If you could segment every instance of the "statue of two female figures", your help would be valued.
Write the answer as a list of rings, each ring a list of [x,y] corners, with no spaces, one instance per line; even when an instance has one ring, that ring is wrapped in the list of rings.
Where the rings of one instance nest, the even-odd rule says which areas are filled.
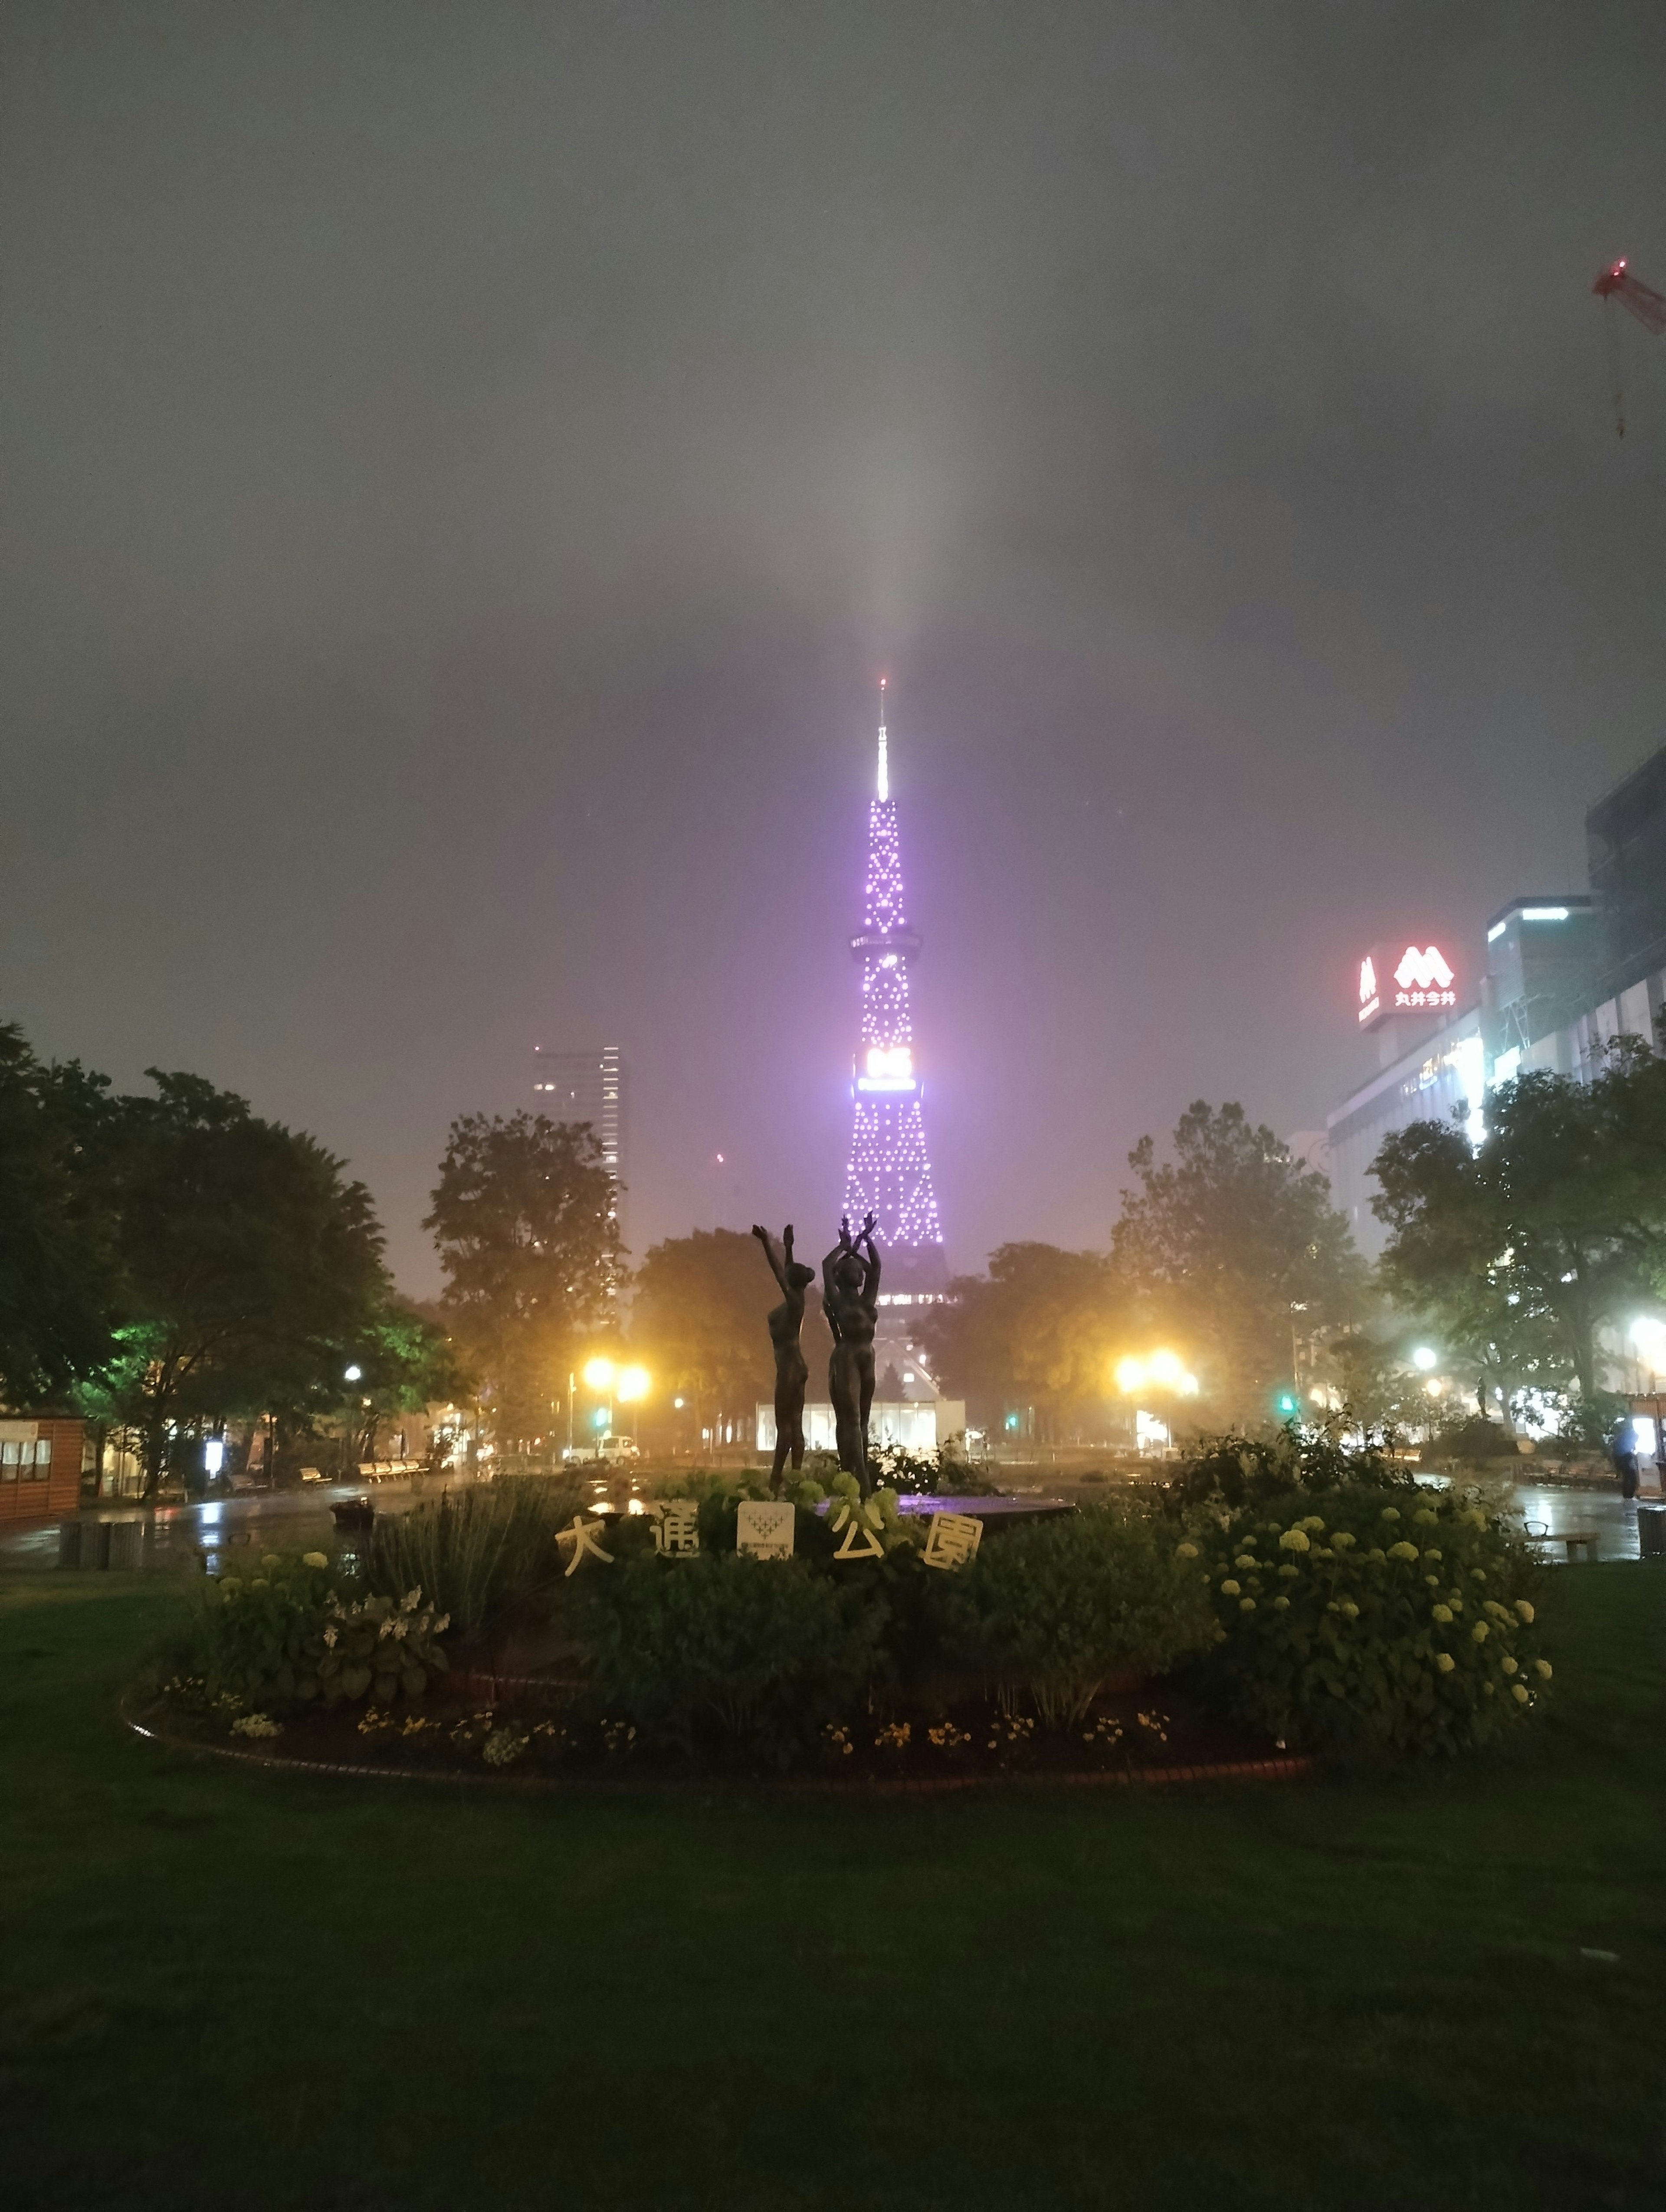
[[[857,1477],[864,1498],[870,1491],[866,1437],[874,1389],[874,1340],[881,1262],[873,1237],[877,1218],[871,1212],[853,1240],[848,1217],[842,1218],[840,1242],[823,1261],[824,1310],[835,1339],[829,1377],[841,1468]],[[801,1468],[804,1456],[803,1409],[809,1372],[800,1344],[806,1288],[814,1279],[814,1270],[793,1260],[793,1228],[788,1224],[778,1248],[766,1229],[755,1224],[751,1233],[759,1240],[784,1298],[769,1314],[768,1323],[775,1356],[775,1441],[771,1477],[771,1491],[779,1493],[787,1454],[796,1472]]]
[[[830,1395],[834,1410],[841,1469],[856,1476],[864,1498],[871,1491],[866,1451],[867,1430],[875,1384],[874,1349],[880,1262],[873,1236],[877,1217],[869,1212],[859,1234],[853,1239],[848,1216],[842,1218],[839,1243],[823,1261],[824,1309],[835,1340],[830,1367]]]
[[[794,1472],[801,1470],[804,1455],[803,1409],[809,1371],[799,1341],[804,1316],[806,1289],[815,1280],[815,1270],[793,1260],[793,1226],[788,1224],[778,1249],[766,1229],[755,1224],[751,1232],[759,1241],[783,1294],[783,1303],[771,1310],[767,1321],[775,1352],[776,1374],[775,1396],[775,1437],[770,1490],[779,1495],[785,1462],[790,1450]]]

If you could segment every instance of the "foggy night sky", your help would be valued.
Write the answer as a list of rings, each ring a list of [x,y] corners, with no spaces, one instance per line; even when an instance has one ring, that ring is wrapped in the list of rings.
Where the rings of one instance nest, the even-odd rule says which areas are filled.
[[[1314,1126],[1373,1061],[1352,1030],[1356,961],[1377,935],[1442,940],[1471,988],[1486,915],[1515,893],[1584,888],[1584,809],[1666,735],[1666,348],[1622,328],[1629,433],[1615,440],[1596,270],[1618,253],[1666,290],[1666,10],[1655,4],[746,4],[30,5],[0,17],[0,643],[4,694],[0,1014],[134,1087],[148,1063],[195,1069],[344,1153],[375,1192],[404,1286],[438,1286],[420,1218],[452,1115],[532,1104],[530,1047],[619,1041],[629,1062],[632,1246],[714,1220],[713,1153],[739,1163],[721,1219],[836,1228],[857,1024],[856,926],[878,674],[888,672],[928,1131],[952,1265],[1014,1236],[1103,1244],[1133,1143],[1198,1097],[1235,1097],[1283,1132]]]

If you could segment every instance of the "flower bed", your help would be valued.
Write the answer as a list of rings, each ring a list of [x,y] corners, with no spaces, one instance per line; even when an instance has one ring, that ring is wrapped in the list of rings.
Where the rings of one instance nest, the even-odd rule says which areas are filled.
[[[355,1579],[319,1555],[264,1557],[259,1575],[210,1583],[149,1697],[149,1717],[204,1744],[309,1747],[328,1764],[593,1777],[799,1773],[906,1781],[1240,1765],[1287,1751],[1402,1755],[1479,1748],[1530,1716],[1551,1677],[1535,1640],[1532,1561],[1482,1508],[1376,1476],[1274,1494],[1263,1468],[1234,1501],[1195,1486],[1167,1503],[1112,1502],[990,1534],[970,1516],[904,1518],[887,1492],[865,1504],[842,1477],[778,1506],[716,1480],[655,1518],[576,1518],[562,1538],[536,1500],[505,1496],[489,1519],[436,1516],[368,1553]],[[474,1686],[511,1630],[536,1620],[565,1665],[507,1698]],[[423,1585],[399,1586],[416,1564],[464,1610],[462,1650],[439,1643],[449,1623]]]
[[[1308,1771],[1310,1761],[1282,1754],[1263,1739],[1223,1723],[1183,1693],[1164,1685],[1162,1697],[1138,1690],[1105,1698],[1069,1729],[1050,1729],[982,1700],[825,1723],[812,1751],[786,1771],[735,1746],[705,1747],[695,1756],[645,1741],[629,1721],[585,1711],[580,1703],[524,1693],[499,1705],[448,1702],[419,1712],[399,1707],[311,1709],[284,1721],[184,1704],[176,1697],[132,1699],[126,1717],[141,1732],[183,1747],[262,1756],[271,1764],[343,1773],[635,1788],[813,1784],[817,1788],[932,1790],[1024,1782],[1113,1785],[1216,1780],[1292,1778]]]

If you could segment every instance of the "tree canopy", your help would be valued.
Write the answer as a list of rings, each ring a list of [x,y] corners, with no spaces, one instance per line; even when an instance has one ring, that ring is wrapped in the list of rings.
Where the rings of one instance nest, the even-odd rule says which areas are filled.
[[[1490,1095],[1479,1148],[1456,1123],[1417,1122],[1389,1136],[1372,1165],[1382,1190],[1372,1208],[1392,1232],[1381,1264],[1384,1283],[1402,1303],[1428,1311],[1444,1333],[1447,1352],[1472,1359],[1509,1397],[1522,1384],[1576,1389],[1585,1406],[1600,1413],[1597,1337],[1604,1325],[1623,1329],[1639,1307],[1666,1296],[1666,1064],[1636,1039],[1620,1039],[1591,1083],[1532,1070]]]
[[[271,1413],[292,1432],[340,1405],[343,1365],[374,1338],[391,1295],[369,1193],[313,1139],[253,1115],[246,1102],[194,1075],[149,1070],[155,1095],[122,1096],[76,1063],[43,1066],[15,1026],[0,1030],[0,1386],[8,1404],[33,1408],[69,1405],[133,1437],[149,1493],[188,1436],[241,1413]]]
[[[388,1292],[381,1233],[368,1190],[311,1137],[253,1116],[246,1102],[194,1075],[149,1071],[157,1096],[114,1099],[100,1128],[98,1174],[114,1224],[117,1320],[109,1358],[83,1388],[88,1409],[136,1435],[149,1492],[155,1489],[179,1425],[214,1423],[229,1415],[271,1411],[292,1428],[339,1404],[343,1367],[372,1334]]]
[[[951,1303],[926,1310],[921,1330],[940,1382],[964,1395],[984,1424],[998,1420],[1002,1407],[1017,1401],[1035,1407],[1043,1433],[1058,1433],[1073,1406],[1086,1398],[1104,1399],[1119,1316],[1124,1304],[1104,1254],[1072,1251],[1041,1242],[1005,1243],[989,1255],[987,1276],[958,1278],[951,1286]]]
[[[510,1117],[468,1115],[453,1121],[424,1227],[432,1231],[447,1279],[441,1302],[464,1352],[481,1370],[501,1437],[530,1437],[549,1428],[552,1400],[565,1394],[567,1368],[584,1336],[617,1322],[616,1302],[623,1273],[615,1181],[605,1166],[599,1142],[589,1123],[560,1123],[522,1111]]]
[[[38,1061],[17,1025],[0,1024],[0,1397],[9,1406],[40,1406],[63,1401],[76,1382],[100,1373],[109,1356],[114,1315],[114,1224],[88,1145],[108,1111],[106,1079],[88,1074],[76,1063],[50,1067]]]
[[[750,1235],[717,1228],[651,1246],[635,1275],[630,1335],[660,1384],[694,1399],[702,1419],[750,1420],[756,1405],[772,1396],[775,1366],[765,1318],[779,1295],[757,1241]],[[831,1342],[815,1291],[807,1294],[801,1342],[812,1372],[811,1396],[820,1396]]]
[[[1187,1108],[1174,1133],[1172,1160],[1159,1162],[1154,1140],[1146,1136],[1128,1157],[1140,1188],[1122,1193],[1122,1211],[1111,1235],[1110,1265],[1155,1325],[1181,1339],[1174,1347],[1199,1374],[1206,1399],[1233,1422],[1253,1422],[1266,1413],[1271,1392],[1293,1377],[1293,1338],[1310,1338],[1351,1318],[1363,1291],[1366,1274],[1343,1217],[1332,1206],[1327,1178],[1297,1161],[1271,1128],[1250,1124],[1241,1105],[1229,1103],[1217,1109],[1201,1100]]]

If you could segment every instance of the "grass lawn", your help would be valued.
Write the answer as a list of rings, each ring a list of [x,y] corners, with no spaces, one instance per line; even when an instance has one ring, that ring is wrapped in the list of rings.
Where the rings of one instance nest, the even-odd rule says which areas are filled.
[[[119,1724],[114,1698],[173,1590],[160,1581],[15,1573],[0,1583],[0,2205],[25,2208],[603,2208],[1229,2207],[1666,2206],[1666,1571],[1620,1564],[1559,1571],[1544,1605],[1560,1693],[1525,1756],[1451,1770],[1166,1795],[1019,1792],[910,1801],[599,1798],[272,1775],[156,1749]]]

